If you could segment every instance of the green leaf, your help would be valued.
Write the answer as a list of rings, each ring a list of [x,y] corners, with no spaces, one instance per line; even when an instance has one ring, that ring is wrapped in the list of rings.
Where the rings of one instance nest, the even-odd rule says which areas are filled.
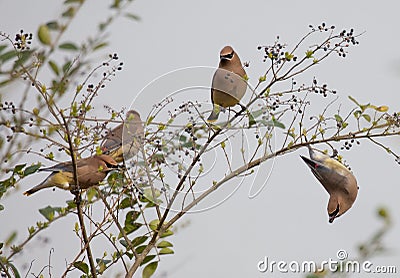
[[[75,267],[83,272],[83,273],[88,274],[89,272],[89,268],[87,264],[85,262],[81,261],[77,261],[73,264],[74,266]]]
[[[83,3],[83,0],[65,0],[64,3],[64,4],[77,3]]]
[[[348,96],[350,100],[356,104],[356,105],[360,107],[361,111],[361,113],[365,111],[366,109],[371,108],[375,108],[375,106],[368,104],[363,105],[356,101],[355,98],[354,98],[350,96]]]
[[[305,56],[306,54],[306,58],[312,58],[313,56],[313,51],[312,50],[308,50],[307,52],[306,50]]]
[[[122,0],[113,0],[113,2],[111,6],[110,4],[110,8],[115,9],[119,9],[121,4]]]
[[[13,69],[15,69],[20,66],[24,64],[25,62],[29,60],[34,52],[33,50],[26,50],[21,52],[18,58],[15,62],[13,66]]]
[[[120,209],[124,209],[130,207],[131,207],[136,204],[136,201],[134,200],[130,197],[125,197],[127,198],[124,198],[121,202],[119,206]]]
[[[11,79],[8,79],[0,82],[0,87],[3,87],[8,84],[12,82],[13,81],[12,77]]]
[[[147,246],[145,245],[140,245],[142,246],[138,246],[135,250],[138,254],[141,254]]]
[[[158,225],[160,222],[158,219],[153,219],[155,220],[152,220],[149,224],[150,229],[153,231],[155,231],[157,229]]]
[[[93,199],[93,197],[97,195],[97,190],[94,188],[90,188],[86,191],[87,199],[90,203]]]
[[[250,127],[255,124],[256,124],[256,122],[255,118],[252,113],[249,112],[248,114],[249,122],[248,121],[249,127]]]
[[[336,114],[334,116],[337,122],[342,123],[343,121],[342,117],[340,115]]]
[[[148,119],[146,123],[146,125],[150,125],[154,119],[154,116],[150,116],[149,118],[148,116]]]
[[[263,125],[270,126],[274,126],[280,128],[285,129],[285,125],[284,124],[280,122],[275,119],[271,119],[273,120],[265,121],[261,121],[265,124]]]
[[[0,206],[0,211],[4,210],[4,207],[1,203]]]
[[[153,262],[149,263],[143,270],[142,275],[143,278],[149,278],[153,275],[157,268],[158,264],[158,262]]]
[[[362,112],[360,110],[356,110],[353,114],[356,119],[359,119],[360,115],[361,117]]]
[[[135,238],[130,242],[132,242],[132,246],[135,247],[145,242],[148,238],[147,236],[139,236]]]
[[[110,263],[111,261],[112,260],[107,260],[100,258],[96,258],[96,263],[102,263],[106,265]]]
[[[157,245],[158,248],[173,247],[173,244],[167,241],[162,241],[158,244]]]
[[[371,117],[367,114],[363,114],[360,116],[364,117],[365,120],[369,122],[371,122]]]
[[[154,197],[153,194],[153,190],[151,188],[148,188],[144,189],[143,195],[147,200],[151,202],[156,203],[158,202],[157,199],[161,194],[161,191],[157,189],[154,189]]]
[[[13,265],[15,264],[10,263],[6,264],[11,268],[15,278],[21,278],[20,273],[19,275],[18,269]]]
[[[100,258],[96,258],[97,265],[100,267],[98,267],[98,271],[100,274],[104,274],[103,273],[107,268],[107,264],[108,264],[112,261],[110,260],[105,260]]]
[[[140,265],[142,266],[143,265],[149,262],[157,256],[155,255],[149,255],[145,257]]]
[[[4,243],[7,246],[11,245],[11,243],[15,240],[17,236],[17,232],[15,231],[13,231],[7,238]]]
[[[171,230],[167,230],[167,231],[163,233],[160,237],[161,238],[167,237],[173,235],[173,232]]]
[[[132,223],[134,224],[129,224],[124,226],[124,230],[127,235],[135,231],[143,225],[139,223]],[[122,235],[119,235],[119,237],[120,239]]]
[[[46,25],[41,25],[38,30],[38,37],[41,43],[45,45],[51,45],[52,41],[50,31],[48,26]]]
[[[126,17],[135,21],[140,21],[141,19],[139,16],[131,13],[125,13],[125,17]]]
[[[103,42],[101,43],[100,43],[93,47],[93,51],[95,51],[105,47],[109,45],[108,44],[107,42]]]
[[[9,51],[8,51],[1,55],[0,56],[0,61],[3,63],[7,61],[16,57],[17,55],[17,51],[13,50]]]
[[[51,22],[47,22],[46,25],[50,30],[59,30],[60,27],[57,21],[49,21]]]
[[[67,200],[66,203],[67,203],[67,207],[69,210],[73,209],[77,207],[76,202],[73,200]]]
[[[55,211],[56,211],[60,208],[54,208],[50,206],[47,206],[47,207],[40,209],[39,210],[39,211],[48,221],[52,221],[54,219]]]
[[[35,227],[32,226],[28,228],[29,235],[31,235],[36,231]]]
[[[62,13],[62,17],[70,17],[70,18],[74,16],[75,15],[75,11],[76,11],[74,7],[72,6],[70,6],[67,10]]]
[[[72,65],[72,62],[71,61],[67,61],[63,66],[62,69],[63,73],[67,73],[67,71],[69,71]]]
[[[69,42],[65,42],[67,43],[63,43],[59,45],[59,48],[64,50],[77,51],[79,50],[79,47],[75,45],[76,44]]]
[[[4,45],[0,45],[0,52],[1,52],[8,47],[7,46],[5,43]]]
[[[167,247],[163,248],[159,251],[160,256],[161,255],[170,254],[174,254],[174,251],[171,249]]]
[[[60,73],[59,69],[57,65],[54,61],[51,60],[48,62],[50,67],[54,73],[58,76]]]
[[[356,99],[351,96],[348,96],[348,98],[358,106],[360,106],[360,105],[356,100]]]
[[[184,135],[180,135],[178,140],[181,142],[186,142],[187,141],[187,137]]]
[[[267,109],[261,109],[253,111],[251,113],[254,118],[257,118],[263,114],[266,110]]]
[[[24,171],[24,176],[27,176],[32,174],[38,171],[38,170],[41,166],[41,163],[37,163],[39,164],[36,164],[26,167]]]
[[[137,219],[140,215],[140,212],[132,210],[133,211],[129,211],[126,215],[125,220],[125,225],[129,224],[133,224]]]
[[[20,165],[16,165],[13,170],[14,173],[17,173],[21,171],[26,165],[27,164],[18,164]]]
[[[120,242],[120,244],[126,248],[128,247],[128,242],[124,239],[122,239],[118,242]]]
[[[360,107],[362,111],[363,112],[367,109],[371,107],[370,104],[365,104],[367,105],[360,105]]]

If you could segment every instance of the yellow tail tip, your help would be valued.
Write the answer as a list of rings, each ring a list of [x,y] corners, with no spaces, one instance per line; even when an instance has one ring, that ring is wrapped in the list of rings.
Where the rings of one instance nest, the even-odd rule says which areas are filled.
[[[217,121],[219,115],[218,113],[214,113],[214,110],[207,119],[207,122],[211,122],[212,123]]]

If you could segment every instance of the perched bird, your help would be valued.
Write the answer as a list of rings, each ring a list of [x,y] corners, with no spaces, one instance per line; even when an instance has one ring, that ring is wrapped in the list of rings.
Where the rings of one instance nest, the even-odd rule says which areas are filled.
[[[99,183],[106,177],[109,172],[117,168],[118,166],[117,162],[110,156],[102,154],[98,156],[97,155],[83,159],[81,159],[76,162],[78,182],[81,189],[86,189]],[[66,190],[72,190],[75,184],[74,179],[72,162],[64,162],[50,167],[41,169],[38,171],[46,171],[51,173],[43,182],[25,192],[24,195],[28,196],[44,188],[57,187]]]
[[[308,146],[309,150],[310,159],[303,156],[301,157],[311,170],[314,175],[328,192],[330,196],[327,209],[329,217],[329,222],[331,223],[338,217],[342,215],[351,208],[357,196],[358,190],[357,182],[355,177],[351,172],[351,171],[338,161],[323,153],[314,151],[310,146]]]
[[[101,144],[101,148],[104,154],[110,155],[115,161],[119,163],[132,157],[138,153],[144,137],[144,130],[140,115],[137,111],[131,110],[127,112],[125,121],[113,129],[109,131],[103,140]]]
[[[211,92],[211,98],[213,105],[213,110],[207,120],[211,122],[217,121],[221,107],[225,108],[235,106],[241,100],[247,90],[246,73],[242,66],[240,59],[231,46],[225,46],[220,53],[220,59],[219,66],[213,77]]]

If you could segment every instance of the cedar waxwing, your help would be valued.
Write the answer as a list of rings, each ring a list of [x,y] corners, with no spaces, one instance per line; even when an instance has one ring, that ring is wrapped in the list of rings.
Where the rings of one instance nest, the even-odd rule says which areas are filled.
[[[330,196],[327,209],[329,217],[329,222],[332,223],[334,219],[342,215],[351,208],[357,196],[358,190],[357,182],[355,176],[342,164],[338,161],[323,153],[314,151],[309,145],[309,149],[310,159],[302,156],[301,157],[311,170],[314,175],[328,192]]]
[[[247,87],[247,83],[245,79],[246,73],[242,66],[240,59],[231,46],[225,46],[220,53],[220,60],[219,67],[214,74],[212,82],[211,94],[211,98],[213,105],[213,110],[207,120],[211,122],[217,121],[221,106],[225,108],[234,106],[239,103],[246,91]]]
[[[98,156],[97,155],[76,161],[78,181],[81,189],[86,189],[99,183],[106,177],[108,173],[118,167],[117,162],[110,156],[102,154]],[[38,171],[47,171],[52,172],[43,182],[36,186],[25,192],[24,195],[28,196],[44,188],[57,187],[66,190],[73,190],[74,180],[72,162],[64,162],[50,167],[41,169]]]
[[[137,111],[131,110],[127,112],[125,121],[110,131],[108,133],[104,138],[101,144],[101,148],[104,154],[108,154],[118,163],[122,162],[125,159],[131,158],[139,152],[144,136],[144,130],[140,115]]]

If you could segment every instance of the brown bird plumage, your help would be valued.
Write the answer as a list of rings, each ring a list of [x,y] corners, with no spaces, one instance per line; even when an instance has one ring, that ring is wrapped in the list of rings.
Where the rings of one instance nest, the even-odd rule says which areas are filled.
[[[220,60],[219,67],[214,74],[212,82],[211,94],[211,98],[213,105],[213,110],[208,119],[209,122],[217,121],[221,107],[225,108],[234,106],[239,103],[247,90],[246,73],[242,66],[240,59],[231,46],[225,46],[220,53]]]
[[[106,177],[109,172],[118,167],[117,162],[110,156],[102,154],[83,159],[78,160],[76,164],[77,168],[77,174],[80,189],[86,189],[99,183]],[[38,171],[47,171],[51,173],[43,182],[27,191],[23,194],[28,196],[44,188],[57,187],[66,190],[71,190],[75,187],[72,162],[64,162],[50,167],[41,169]]]
[[[119,163],[132,157],[138,153],[144,137],[144,130],[140,115],[137,111],[131,110],[127,112],[125,121],[107,133],[103,140],[101,144],[101,148],[104,154],[110,155],[115,161]]]
[[[309,147],[310,159],[302,156],[301,157],[311,170],[314,175],[328,192],[330,196],[327,209],[329,217],[329,222],[331,223],[338,217],[342,215],[351,208],[356,199],[358,192],[357,182],[355,176],[342,164],[338,161],[322,153],[318,152],[318,153]]]

